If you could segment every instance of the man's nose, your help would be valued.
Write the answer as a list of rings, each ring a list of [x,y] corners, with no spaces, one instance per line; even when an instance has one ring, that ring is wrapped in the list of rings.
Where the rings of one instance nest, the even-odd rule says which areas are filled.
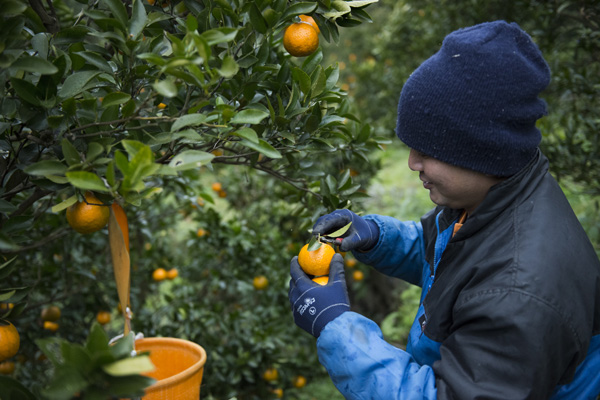
[[[422,158],[421,154],[413,149],[410,149],[409,157],[408,160],[408,164],[409,168],[413,171],[423,171]]]

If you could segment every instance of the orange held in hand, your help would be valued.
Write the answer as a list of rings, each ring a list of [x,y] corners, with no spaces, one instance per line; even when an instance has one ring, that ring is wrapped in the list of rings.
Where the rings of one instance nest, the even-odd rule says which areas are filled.
[[[77,232],[83,234],[87,234],[95,232],[103,228],[108,222],[110,216],[110,212],[107,206],[102,206],[103,203],[90,192],[86,192],[85,195],[86,202],[78,202],[67,209],[66,216],[69,225]]]
[[[320,285],[327,285],[328,281],[329,281],[329,277],[327,276],[320,276],[312,279],[312,281],[319,284]]]
[[[298,261],[304,272],[310,275],[317,276],[328,275],[331,261],[335,252],[334,248],[328,244],[323,244],[317,249],[313,251],[308,251],[308,243],[301,250],[298,256]]]
[[[14,325],[8,321],[4,320],[0,320],[0,362],[8,359],[14,356],[18,352],[20,345],[20,337],[18,332]]]
[[[283,42],[284,47],[292,56],[299,57],[305,57],[315,52],[319,45],[319,40],[317,32],[311,23],[302,21],[300,22],[294,23],[287,27],[284,33]]]

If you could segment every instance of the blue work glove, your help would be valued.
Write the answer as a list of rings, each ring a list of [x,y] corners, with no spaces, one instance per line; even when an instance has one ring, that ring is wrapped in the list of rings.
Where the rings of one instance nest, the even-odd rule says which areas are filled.
[[[289,297],[295,323],[302,329],[318,338],[325,325],[343,313],[350,310],[350,304],[345,279],[343,257],[339,254],[335,254],[330,264],[329,281],[326,285],[316,284],[301,268],[296,257],[292,258],[290,271],[291,275]]]
[[[322,216],[318,219],[313,227],[313,234],[318,234],[325,236],[342,228],[352,221],[352,224],[346,233],[342,237],[343,239],[340,245],[340,251],[350,251],[354,250],[363,251],[367,251],[373,248],[378,242],[380,231],[376,223],[370,220],[367,220],[347,209],[338,209],[329,214]]]

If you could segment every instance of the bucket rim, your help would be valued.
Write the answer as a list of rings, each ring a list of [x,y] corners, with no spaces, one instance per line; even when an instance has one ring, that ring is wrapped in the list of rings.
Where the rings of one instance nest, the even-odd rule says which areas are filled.
[[[179,347],[184,347],[191,348],[200,355],[200,359],[195,363],[183,371],[170,377],[163,379],[157,381],[146,389],[146,391],[152,391],[172,385],[185,380],[202,370],[207,358],[206,352],[204,348],[196,343],[188,340],[176,338],[162,337],[153,337],[149,338],[142,338],[135,341],[136,349],[138,344],[165,344],[176,345]]]

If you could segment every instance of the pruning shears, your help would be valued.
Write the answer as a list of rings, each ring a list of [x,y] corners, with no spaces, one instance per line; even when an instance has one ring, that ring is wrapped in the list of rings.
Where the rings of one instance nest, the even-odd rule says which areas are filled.
[[[339,246],[342,244],[343,238],[340,237],[332,238],[325,236],[319,236],[318,239],[321,242],[333,245]]]

